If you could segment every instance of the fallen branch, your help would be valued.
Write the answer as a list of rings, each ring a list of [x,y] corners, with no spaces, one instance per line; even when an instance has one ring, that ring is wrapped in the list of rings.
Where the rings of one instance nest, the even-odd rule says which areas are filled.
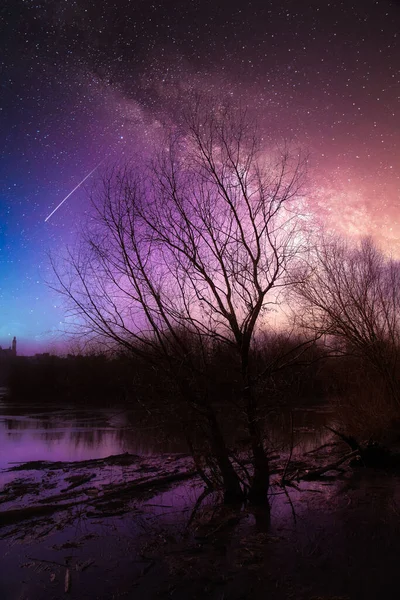
[[[353,436],[348,436],[342,433],[333,428],[333,427],[325,425],[324,427],[342,439],[353,451],[357,451],[360,452],[360,446],[356,440]]]
[[[337,442],[327,442],[329,443],[325,443],[318,447],[314,449],[304,453],[305,456],[309,455],[314,454],[324,449],[330,447],[335,446],[339,443]],[[330,429],[332,432],[332,429],[328,427],[326,428]]]
[[[311,471],[307,470],[304,475],[300,476],[299,479],[310,480],[317,479],[326,473],[332,470],[337,470],[339,466],[348,460],[360,454],[358,450],[355,450],[342,457],[338,460],[325,466],[315,470]]]

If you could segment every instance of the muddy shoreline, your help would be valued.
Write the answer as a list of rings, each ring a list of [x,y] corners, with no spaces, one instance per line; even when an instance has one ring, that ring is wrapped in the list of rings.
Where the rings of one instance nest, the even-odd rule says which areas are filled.
[[[9,466],[8,475],[12,477],[0,494],[0,554],[2,565],[0,597],[5,600],[40,600],[46,598],[139,598],[207,598],[218,600],[260,598],[312,600],[396,598],[397,558],[400,552],[400,479],[398,473],[364,469],[353,470],[346,465],[339,471],[326,473],[315,481],[300,481],[283,490],[278,484],[284,461],[276,457],[276,474],[272,481],[270,511],[243,506],[239,510],[224,506],[216,494],[202,495],[204,486],[195,473],[190,459],[182,454],[147,457],[124,454],[104,459],[67,463],[34,462]],[[344,448],[337,444],[321,449],[313,461],[320,464],[343,454]],[[43,514],[28,514],[34,506],[43,507]],[[12,519],[5,523],[7,512]],[[57,510],[45,511],[56,506]]]

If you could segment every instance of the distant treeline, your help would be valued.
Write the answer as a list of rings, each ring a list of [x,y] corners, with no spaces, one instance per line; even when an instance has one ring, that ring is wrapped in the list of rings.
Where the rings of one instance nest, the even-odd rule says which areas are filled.
[[[27,400],[31,399],[47,401],[62,400],[81,402],[85,400],[94,401],[107,401],[111,403],[123,398],[129,385],[129,369],[124,359],[119,358],[110,358],[102,354],[90,355],[69,355],[65,357],[49,354],[44,354],[33,357],[18,357],[11,361],[7,369],[6,383],[11,398],[15,398]]]
[[[113,356],[98,354],[61,356],[46,354],[30,357],[17,357],[8,364],[5,382],[11,398],[38,399],[45,401],[63,400],[96,403],[137,402],[141,405],[157,405],[161,399],[164,405],[167,398],[174,404],[176,380],[162,362],[122,354]],[[360,360],[351,356],[328,357],[326,350],[319,342],[314,342],[301,354],[298,349],[301,342],[300,338],[281,335],[265,336],[252,351],[256,370],[260,373],[264,365],[275,365],[268,377],[259,381],[256,391],[262,405],[287,405],[302,403],[350,393],[356,394],[359,387],[364,389],[370,371]],[[213,347],[195,382],[191,373],[190,385],[206,391],[211,401],[216,404],[234,404],[240,396],[239,360],[234,350],[221,344]]]

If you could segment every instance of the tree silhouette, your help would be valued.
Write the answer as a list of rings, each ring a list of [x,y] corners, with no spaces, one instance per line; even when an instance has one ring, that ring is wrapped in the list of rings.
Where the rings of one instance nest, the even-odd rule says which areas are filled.
[[[308,265],[302,265],[297,273],[297,281],[294,286],[295,300],[301,307],[300,311],[304,326],[321,335],[333,336],[342,342],[336,350],[357,355],[373,369],[382,379],[391,400],[400,405],[399,367],[400,349],[400,266],[398,262],[387,258],[376,247],[370,238],[366,238],[357,246],[352,246],[344,239],[324,236],[311,253]]]
[[[175,383],[178,393],[208,424],[211,450],[223,482],[226,498],[230,500],[244,497],[239,478],[233,467],[210,396],[209,363],[214,348],[222,345],[230,349],[237,362],[241,393],[239,401],[251,442],[253,468],[249,488],[250,500],[266,503],[269,484],[269,468],[255,389],[256,381],[263,374],[255,368],[251,350],[256,333],[267,317],[269,307],[276,303],[281,287],[287,285],[288,270],[303,244],[299,214],[301,203],[300,189],[304,178],[306,158],[298,152],[292,154],[287,148],[271,151],[257,133],[257,127],[243,110],[223,106],[213,109],[198,99],[186,114],[179,132],[166,137],[161,149],[146,166],[114,168],[105,175],[93,198],[95,215],[78,251],[68,253],[64,266],[55,266],[59,289],[70,301],[74,319],[83,322],[86,336],[101,340],[114,349],[121,348],[164,366]]]

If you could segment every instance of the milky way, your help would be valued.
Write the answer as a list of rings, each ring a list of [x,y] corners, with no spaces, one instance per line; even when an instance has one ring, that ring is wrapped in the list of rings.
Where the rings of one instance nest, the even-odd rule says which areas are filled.
[[[284,0],[245,2],[195,1],[122,1],[54,0],[37,1],[3,0],[1,10],[0,183],[0,344],[7,347],[15,334],[21,351],[31,352],[53,347],[64,320],[64,308],[45,283],[51,277],[47,254],[74,242],[76,227],[90,208],[84,183],[45,224],[44,219],[104,157],[115,162],[151,145],[163,121],[173,120],[188,89],[196,88],[212,95],[224,94],[249,107],[269,142],[286,138],[310,150],[310,203],[325,225],[352,237],[370,233],[391,254],[400,258],[400,111],[400,6],[397,2]]]

